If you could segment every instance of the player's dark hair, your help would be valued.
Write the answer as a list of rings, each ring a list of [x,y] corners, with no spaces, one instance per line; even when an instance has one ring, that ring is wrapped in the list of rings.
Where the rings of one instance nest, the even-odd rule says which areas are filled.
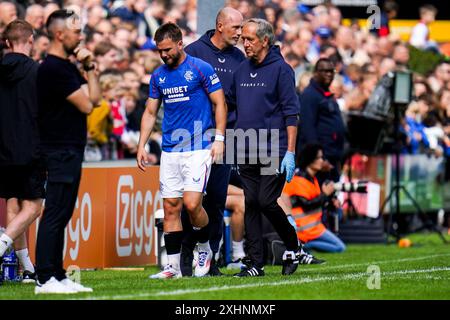
[[[181,30],[176,24],[169,22],[160,26],[157,30],[154,37],[155,42],[158,43],[164,40],[165,39],[170,39],[175,42],[182,40],[182,34]]]

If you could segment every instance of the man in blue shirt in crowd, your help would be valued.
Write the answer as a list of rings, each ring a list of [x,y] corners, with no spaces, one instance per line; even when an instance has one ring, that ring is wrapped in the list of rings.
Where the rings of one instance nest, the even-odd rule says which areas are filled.
[[[230,7],[226,7],[220,10],[216,18],[216,29],[207,31],[202,37],[185,48],[186,52],[211,64],[220,79],[224,92],[227,92],[231,86],[233,73],[245,58],[244,53],[234,46],[238,43],[241,33],[241,26],[243,19],[242,14],[238,11]],[[212,164],[206,195],[203,200],[203,205],[209,216],[210,242],[211,248],[213,252],[213,258],[210,270],[208,275],[215,276],[222,275],[217,266],[215,256],[219,250],[219,246],[222,235],[223,217],[231,168],[230,164]],[[192,274],[192,267],[193,251],[196,241],[193,239],[188,216],[184,210],[182,216],[184,235],[182,254],[182,264],[181,269],[184,276]],[[234,128],[236,116],[235,111],[228,111],[227,128]]]
[[[194,275],[200,277],[206,275],[209,271],[212,254],[209,243],[208,215],[202,206],[202,201],[208,180],[212,162],[220,162],[223,158],[227,108],[220,81],[212,67],[204,61],[186,54],[183,49],[182,33],[179,27],[172,23],[166,23],[155,32],[155,40],[161,57],[165,64],[154,72],[151,79],[149,97],[141,123],[141,133],[138,149],[137,160],[139,168],[144,171],[149,159],[145,147],[155,122],[158,109],[162,101],[164,102],[164,115],[162,127],[163,135],[160,171],[160,191],[163,199],[164,215],[164,236],[168,259],[168,265],[160,272],[150,277],[154,279],[161,279],[181,277],[180,266],[180,257],[182,238],[182,227],[180,215],[183,204],[187,211],[198,241],[199,256]],[[212,111],[214,105],[216,127],[214,141],[211,146],[213,132]]]
[[[297,150],[300,150],[305,144],[318,143],[322,146],[325,159],[323,170],[316,175],[320,185],[326,180],[339,181],[340,175],[340,170],[343,157],[345,138],[345,127],[339,107],[334,96],[329,90],[330,85],[334,78],[335,72],[335,67],[332,61],[327,58],[321,58],[316,63],[314,70],[314,74],[309,85],[300,96],[300,102],[301,106],[300,111],[299,136]]]
[[[311,263],[313,258],[301,250],[294,228],[290,224],[285,213],[277,202],[286,181],[291,181],[295,167],[295,151],[299,105],[295,90],[294,72],[281,55],[279,47],[274,45],[274,33],[272,25],[264,19],[249,19],[243,25],[242,38],[247,58],[239,67],[234,74],[232,87],[229,92],[229,104],[236,107],[237,115],[235,135],[237,139],[237,161],[245,197],[245,236],[248,252],[248,259],[245,259],[246,268],[234,276],[240,277],[255,276],[264,276],[264,271],[262,219],[261,212],[266,216],[288,248],[283,255],[282,275],[289,275],[295,272],[299,263]]]

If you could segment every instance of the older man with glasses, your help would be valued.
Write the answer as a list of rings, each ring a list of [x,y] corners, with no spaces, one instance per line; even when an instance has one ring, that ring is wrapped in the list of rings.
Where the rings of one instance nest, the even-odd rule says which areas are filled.
[[[233,74],[233,81],[228,95],[230,108],[235,107],[237,116],[235,127],[237,162],[245,198],[245,235],[248,257],[242,260],[246,267],[235,277],[247,277],[264,276],[264,249],[262,221],[262,214],[267,218],[286,246],[283,256],[282,275],[291,275],[296,271],[298,264],[315,263],[315,258],[304,252],[301,245],[298,241],[295,232],[277,201],[281,194],[285,181],[290,182],[293,176],[295,167],[295,151],[297,132],[297,125],[299,105],[295,92],[294,72],[282,57],[279,47],[274,44],[275,37],[272,25],[268,21],[261,19],[249,19],[243,23],[241,37],[247,57]]]

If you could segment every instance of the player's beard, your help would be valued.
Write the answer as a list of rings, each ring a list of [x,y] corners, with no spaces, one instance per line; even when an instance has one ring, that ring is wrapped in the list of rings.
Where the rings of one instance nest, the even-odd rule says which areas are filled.
[[[169,58],[163,59],[164,63],[170,67],[174,67],[178,65],[181,58],[181,54],[180,52],[176,53],[176,54]]]

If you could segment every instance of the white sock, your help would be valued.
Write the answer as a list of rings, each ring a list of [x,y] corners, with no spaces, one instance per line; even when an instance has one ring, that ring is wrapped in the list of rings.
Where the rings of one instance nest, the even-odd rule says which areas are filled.
[[[198,251],[201,252],[207,252],[211,251],[209,241],[208,241],[204,243],[198,243]]]
[[[180,260],[181,254],[179,253],[177,254],[175,254],[167,255],[168,260],[168,264],[172,266],[172,268],[173,268],[178,271],[180,270]]]
[[[240,240],[242,241],[232,241],[232,247],[233,257],[233,261],[237,261],[239,259],[243,259],[241,258],[245,257],[244,246],[244,240]]]
[[[0,237],[0,257],[4,255],[8,248],[12,246],[13,240],[5,233],[3,233]]]
[[[16,254],[19,260],[20,264],[23,268],[23,269],[28,271],[32,273],[36,272],[29,256],[29,253],[27,248],[26,248],[24,249],[23,249],[16,251]]]

